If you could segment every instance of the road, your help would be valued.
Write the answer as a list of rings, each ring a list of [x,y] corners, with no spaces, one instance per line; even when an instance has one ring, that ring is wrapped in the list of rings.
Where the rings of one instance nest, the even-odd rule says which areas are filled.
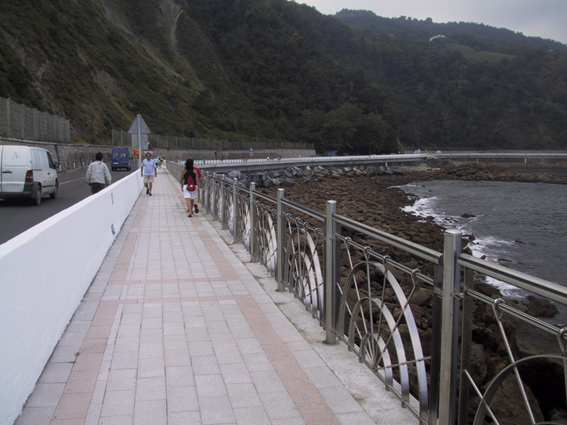
[[[39,206],[32,205],[29,199],[0,199],[0,244],[4,243],[10,239],[48,218],[86,198],[91,195],[90,188],[85,181],[86,167],[63,173],[59,173],[58,177],[59,181],[59,191],[56,199],[50,199],[49,196],[44,196]],[[111,171],[112,181],[115,182],[128,175],[132,172],[126,171]]]

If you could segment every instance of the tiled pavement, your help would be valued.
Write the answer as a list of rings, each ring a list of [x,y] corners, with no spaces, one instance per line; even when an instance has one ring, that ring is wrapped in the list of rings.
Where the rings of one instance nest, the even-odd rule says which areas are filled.
[[[325,335],[318,325],[290,294],[275,292],[277,284],[262,267],[251,262],[248,254],[202,214],[187,218],[179,186],[165,169],[158,174],[153,197],[141,195],[51,358],[16,425],[104,425],[271,424],[275,425],[316,424],[412,424],[417,422],[344,347],[320,344]]]

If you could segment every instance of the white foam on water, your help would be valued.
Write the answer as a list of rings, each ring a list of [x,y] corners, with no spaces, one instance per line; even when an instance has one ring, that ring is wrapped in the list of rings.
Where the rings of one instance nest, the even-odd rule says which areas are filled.
[[[508,252],[507,247],[513,246],[515,242],[496,238],[492,236],[479,237],[473,232],[471,224],[483,218],[481,214],[467,218],[460,216],[451,215],[439,210],[437,206],[440,199],[438,196],[424,197],[418,197],[419,195],[412,194],[409,199],[416,198],[414,204],[401,208],[402,211],[412,214],[420,219],[431,218],[438,225],[445,228],[454,228],[462,232],[463,235],[474,235],[475,239],[468,245],[474,257],[481,258],[497,263],[506,258]],[[517,298],[525,295],[525,291],[501,281],[490,277],[485,277],[485,281],[500,290],[503,295],[512,298]],[[411,184],[404,186],[398,186],[399,189],[409,192],[407,189],[422,189],[422,186],[418,184]]]

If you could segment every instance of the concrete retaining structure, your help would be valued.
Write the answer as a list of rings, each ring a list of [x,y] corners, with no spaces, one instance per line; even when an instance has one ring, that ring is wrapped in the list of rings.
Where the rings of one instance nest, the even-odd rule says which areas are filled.
[[[143,182],[138,172],[127,177],[37,225],[0,246],[0,362],[0,425],[11,424],[15,421],[43,370],[61,336],[88,289],[105,257],[143,188]],[[72,263],[76,267],[68,267]]]

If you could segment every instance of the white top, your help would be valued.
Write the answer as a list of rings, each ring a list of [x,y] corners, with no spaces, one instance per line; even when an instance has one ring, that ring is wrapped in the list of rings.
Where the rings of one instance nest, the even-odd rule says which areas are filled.
[[[87,170],[86,177],[87,183],[99,183],[103,184],[110,185],[112,178],[110,173],[106,164],[101,161],[95,161],[90,164]]]
[[[142,162],[143,174],[144,175],[153,175],[155,174],[155,170],[157,167],[156,161],[153,159],[148,160],[147,158],[144,158]]]

